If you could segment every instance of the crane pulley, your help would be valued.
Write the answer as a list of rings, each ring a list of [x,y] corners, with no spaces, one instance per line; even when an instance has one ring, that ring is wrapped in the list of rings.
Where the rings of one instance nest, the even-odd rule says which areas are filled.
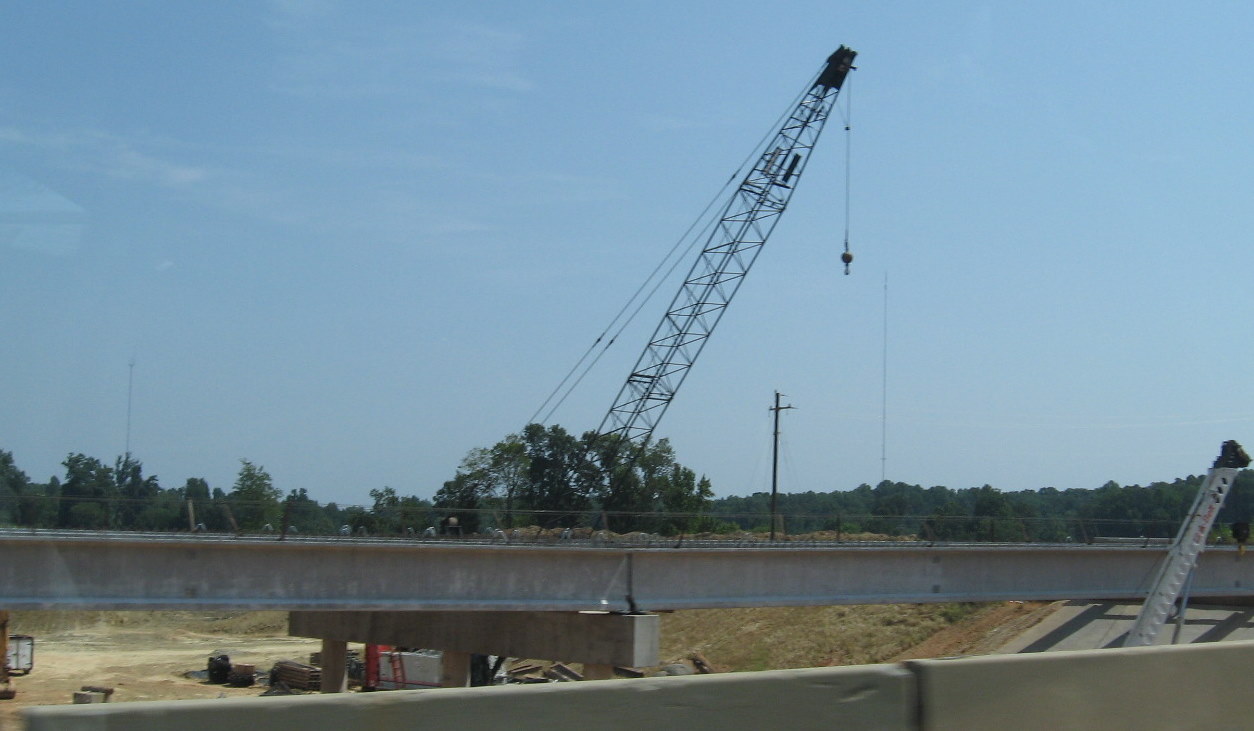
[[[857,53],[843,45],[831,55],[803,97],[726,202],[701,251],[597,431],[600,436],[613,434],[633,444],[647,441],[717,325],[788,204],[855,59]],[[847,268],[852,259],[847,246],[841,258]]]

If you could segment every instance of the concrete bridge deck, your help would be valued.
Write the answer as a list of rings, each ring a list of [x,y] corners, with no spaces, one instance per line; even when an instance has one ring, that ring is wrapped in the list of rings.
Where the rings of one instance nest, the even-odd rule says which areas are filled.
[[[1097,545],[876,543],[745,546],[730,544],[679,547],[577,544],[525,545],[439,541],[232,537],[202,535],[0,531],[0,606],[10,609],[452,610],[543,611],[608,610],[622,612],[697,608],[968,601],[1082,599],[1140,600],[1164,551],[1162,546]],[[1193,597],[1254,597],[1254,556],[1245,558],[1229,547],[1213,547],[1202,555],[1191,591]]]

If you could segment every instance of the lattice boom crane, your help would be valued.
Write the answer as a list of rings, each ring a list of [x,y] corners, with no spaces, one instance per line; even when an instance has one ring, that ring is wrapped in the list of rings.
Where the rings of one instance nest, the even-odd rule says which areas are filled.
[[[804,96],[727,201],[702,250],[597,431],[599,435],[616,434],[631,443],[642,443],[648,440],[717,325],[788,204],[813,149],[833,109],[838,94],[857,54],[843,45],[830,56]],[[851,259],[847,249],[842,259],[847,265]]]
[[[1168,620],[1205,545],[1211,529],[1239,472],[1250,464],[1250,458],[1238,442],[1230,440],[1223,443],[1220,454],[1209,471],[1193,503],[1188,516],[1182,525],[1166,556],[1159,566],[1146,599],[1124,642],[1125,647],[1152,645],[1161,629]]]

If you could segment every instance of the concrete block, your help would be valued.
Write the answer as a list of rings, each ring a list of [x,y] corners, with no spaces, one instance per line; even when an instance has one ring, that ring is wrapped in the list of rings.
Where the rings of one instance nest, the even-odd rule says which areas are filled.
[[[1173,729],[1224,728],[1254,715],[1254,694],[1249,694],[1249,672],[1254,663],[1254,641],[1193,645],[988,656],[942,660],[919,660],[906,664],[917,675],[922,729],[1051,729],[1110,729],[1114,728]]]

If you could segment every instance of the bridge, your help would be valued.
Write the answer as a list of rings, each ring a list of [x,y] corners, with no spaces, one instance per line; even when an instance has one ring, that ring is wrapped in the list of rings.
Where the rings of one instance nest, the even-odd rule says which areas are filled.
[[[217,535],[2,531],[0,535],[0,605],[8,609],[195,609],[199,610],[588,611],[635,612],[725,607],[1075,599],[1141,599],[1165,548],[1162,544],[1110,545],[1060,544],[932,544],[919,542],[738,544],[729,542],[642,544],[575,542],[519,545],[501,542],[249,537]],[[1254,593],[1254,557],[1245,560],[1233,547],[1220,546],[1203,553],[1190,591],[1193,597],[1250,598]]]
[[[797,543],[560,540],[522,544],[509,541],[337,538],[0,530],[0,607],[7,609],[284,610],[290,612],[289,633],[323,640],[323,690],[344,690],[342,659],[349,642],[443,649],[445,686],[466,685],[472,653],[557,659],[585,663],[589,677],[611,677],[614,666],[650,666],[658,663],[659,611],[702,608],[1073,599],[1142,600],[1166,547],[1162,543],[1112,544],[944,544],[919,542]],[[1234,548],[1221,546],[1203,553],[1192,584],[1191,597],[1242,602],[1254,596],[1254,557],[1247,559]]]

